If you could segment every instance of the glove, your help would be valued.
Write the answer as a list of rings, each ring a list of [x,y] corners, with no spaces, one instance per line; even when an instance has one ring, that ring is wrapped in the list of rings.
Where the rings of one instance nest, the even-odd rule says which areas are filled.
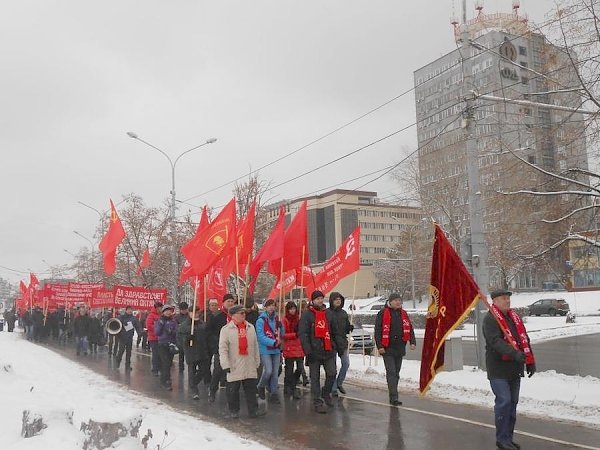
[[[533,364],[527,364],[526,367],[526,371],[528,375],[529,379],[530,378],[536,373],[536,366],[533,362]]]
[[[226,368],[228,369],[224,369],[224,373],[229,374],[230,372],[230,368]]]
[[[524,364],[526,359],[525,354],[525,353],[520,351],[516,351],[513,357],[515,361],[521,364]]]

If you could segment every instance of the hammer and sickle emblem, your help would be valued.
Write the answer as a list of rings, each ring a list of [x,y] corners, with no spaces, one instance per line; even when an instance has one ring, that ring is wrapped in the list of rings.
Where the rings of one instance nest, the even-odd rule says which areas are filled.
[[[321,320],[317,322],[317,328],[323,328],[324,330],[325,326],[325,322],[322,320]]]
[[[439,300],[440,292],[434,285],[429,285],[430,300],[427,312],[427,318],[433,318],[437,317],[439,310]],[[445,313],[445,306],[444,311]]]

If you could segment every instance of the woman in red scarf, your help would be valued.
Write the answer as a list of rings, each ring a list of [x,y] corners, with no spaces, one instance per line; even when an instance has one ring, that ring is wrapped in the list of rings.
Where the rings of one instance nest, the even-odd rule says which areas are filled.
[[[283,353],[285,360],[284,387],[284,394],[287,398],[293,396],[296,400],[301,397],[300,392],[296,387],[302,373],[304,354],[298,333],[299,319],[298,309],[296,305],[293,301],[289,301],[285,307],[285,314],[283,321],[285,332],[283,336]]]
[[[402,300],[400,295],[396,293],[392,293],[389,297],[386,305],[377,315],[375,326],[375,339],[377,348],[380,355],[382,355],[386,371],[386,378],[388,386],[389,398],[390,404],[394,406],[402,405],[398,398],[398,388],[399,374],[401,367],[403,358],[406,353],[406,345],[409,341],[411,350],[416,349],[416,341],[413,327],[407,313],[402,308]]]

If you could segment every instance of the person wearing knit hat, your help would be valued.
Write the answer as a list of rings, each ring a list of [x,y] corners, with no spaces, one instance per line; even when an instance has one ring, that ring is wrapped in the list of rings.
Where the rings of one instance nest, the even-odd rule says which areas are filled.
[[[379,353],[383,359],[386,371],[386,379],[388,387],[389,399],[389,403],[395,407],[403,404],[398,398],[398,388],[399,374],[401,367],[403,358],[406,353],[406,344],[410,342],[410,349],[415,351],[416,345],[416,340],[414,330],[412,324],[408,315],[402,307],[402,297],[397,293],[392,293],[388,298],[386,305],[377,315],[374,329],[376,345]]]
[[[281,357],[282,338],[285,332],[283,325],[275,311],[276,306],[274,299],[268,299],[264,304],[264,311],[260,314],[255,326],[258,339],[260,357],[263,368],[262,374],[257,386],[259,398],[266,399],[266,389],[270,392],[269,402],[275,404],[281,403],[278,396],[278,374]]]
[[[332,407],[333,403],[331,395],[332,387],[336,377],[336,343],[338,339],[338,331],[331,311],[324,306],[324,293],[317,290],[311,294],[311,303],[301,316],[299,327],[299,335],[310,374],[311,393],[313,400],[314,408],[317,413],[323,414],[327,413],[327,406]],[[321,391],[320,373],[321,365],[325,369],[325,385]]]

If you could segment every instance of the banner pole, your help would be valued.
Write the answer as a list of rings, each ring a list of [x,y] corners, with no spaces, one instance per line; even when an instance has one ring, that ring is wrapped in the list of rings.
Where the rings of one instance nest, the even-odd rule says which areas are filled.
[[[204,301],[203,299],[204,305],[204,321],[206,324],[207,318],[207,279],[208,275],[206,274],[204,277]]]
[[[237,245],[235,249],[236,269],[236,278],[235,276],[236,284],[236,292],[238,300],[237,303],[240,304],[242,299],[241,298],[239,279],[239,250]]]
[[[249,253],[247,260],[247,262],[244,275],[244,304],[245,306],[248,294],[249,274],[250,265],[251,261],[251,256]]]
[[[283,289],[284,291],[283,284],[283,265],[284,267],[283,260],[283,256],[282,256],[280,264],[280,283],[279,304],[279,316],[281,317],[282,313],[283,299]]]
[[[305,254],[305,245],[303,245],[302,248],[302,259],[301,270],[300,291],[301,295],[299,295],[298,315],[301,316],[302,310],[302,306],[304,295],[304,276]]]
[[[189,343],[190,348],[193,344],[193,340],[195,321],[195,313],[197,305],[197,291],[198,277],[197,274],[195,278],[194,291],[194,296],[192,313],[191,322],[191,337]]]

